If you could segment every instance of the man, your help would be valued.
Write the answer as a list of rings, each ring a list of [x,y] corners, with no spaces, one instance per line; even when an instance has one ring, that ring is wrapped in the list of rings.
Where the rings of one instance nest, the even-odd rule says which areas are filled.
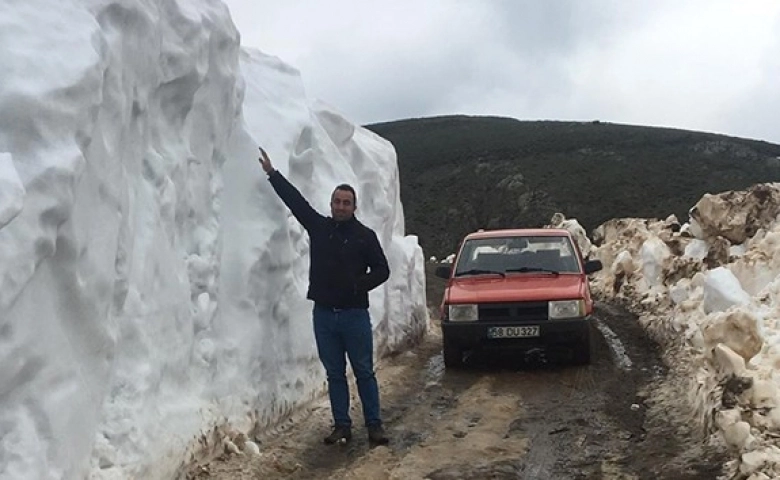
[[[275,191],[308,233],[310,238],[310,265],[308,298],[314,301],[313,318],[314,330],[318,354],[327,374],[328,390],[334,424],[333,431],[324,440],[325,444],[344,443],[351,439],[350,399],[346,373],[346,355],[354,372],[370,443],[380,445],[389,443],[381,422],[378,386],[373,367],[373,336],[368,307],[368,292],[386,281],[389,276],[388,263],[375,233],[355,218],[356,202],[355,190],[347,184],[338,185],[331,195],[331,217],[326,217],[316,212],[301,194],[282,174],[275,170],[266,152],[261,148],[260,163]]]

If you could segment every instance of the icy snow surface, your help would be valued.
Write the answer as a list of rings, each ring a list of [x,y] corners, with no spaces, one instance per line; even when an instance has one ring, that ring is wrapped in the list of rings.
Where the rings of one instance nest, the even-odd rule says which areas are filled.
[[[423,257],[415,237],[405,235],[395,152],[388,142],[346,120],[333,109],[307,99],[299,73],[275,57],[240,49],[239,36],[224,5],[218,0],[65,1],[0,2],[0,324],[0,479],[85,478],[169,478],[215,425],[246,430],[271,423],[324,390],[324,374],[316,358],[310,322],[311,304],[307,299],[308,238],[274,194],[257,162],[259,144],[265,147],[276,164],[322,213],[328,213],[329,193],[338,182],[350,182],[358,189],[358,218],[376,230],[390,262],[391,280],[370,294],[378,354],[384,353],[426,328]]]

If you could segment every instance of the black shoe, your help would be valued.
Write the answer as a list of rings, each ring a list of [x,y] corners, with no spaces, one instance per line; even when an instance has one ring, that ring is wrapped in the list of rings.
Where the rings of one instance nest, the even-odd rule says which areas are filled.
[[[324,443],[327,444],[346,443],[351,439],[352,435],[351,431],[351,427],[347,425],[335,425],[330,435],[324,438]]]
[[[386,435],[383,427],[380,423],[379,425],[368,425],[368,433],[369,443],[376,445],[386,445],[389,443],[389,439]]]

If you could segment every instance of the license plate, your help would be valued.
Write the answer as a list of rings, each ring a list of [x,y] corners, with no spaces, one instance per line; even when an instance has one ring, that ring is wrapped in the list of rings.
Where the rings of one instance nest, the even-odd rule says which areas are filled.
[[[489,339],[508,338],[518,338],[537,337],[540,335],[539,326],[501,326],[497,327],[492,327],[488,328],[487,335]]]

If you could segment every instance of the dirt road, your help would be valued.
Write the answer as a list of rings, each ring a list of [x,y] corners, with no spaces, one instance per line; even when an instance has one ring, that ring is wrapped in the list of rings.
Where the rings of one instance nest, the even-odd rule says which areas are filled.
[[[723,451],[703,444],[699,435],[686,425],[686,413],[663,364],[654,343],[647,339],[633,316],[616,306],[598,305],[593,364],[580,367],[567,365],[567,351],[533,352],[529,355],[496,356],[476,353],[468,358],[466,370],[444,371],[439,331],[435,328],[415,350],[383,361],[378,369],[386,427],[392,440],[390,446],[369,448],[363,428],[355,428],[353,441],[344,446],[325,446],[321,439],[329,430],[329,409],[324,400],[279,429],[259,437],[260,455],[226,455],[207,465],[191,469],[191,479],[432,479],[717,479]],[[362,418],[355,401],[353,419]]]

